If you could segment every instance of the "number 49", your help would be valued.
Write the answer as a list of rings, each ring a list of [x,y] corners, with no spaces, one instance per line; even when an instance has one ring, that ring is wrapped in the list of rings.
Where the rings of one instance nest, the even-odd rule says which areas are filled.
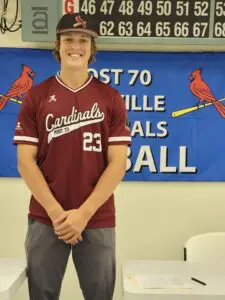
[[[83,150],[86,151],[102,152],[101,134],[100,133],[84,132],[83,135]]]

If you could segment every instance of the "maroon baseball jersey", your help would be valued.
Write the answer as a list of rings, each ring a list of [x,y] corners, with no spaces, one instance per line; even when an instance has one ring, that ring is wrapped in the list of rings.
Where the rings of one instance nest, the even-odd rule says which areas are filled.
[[[38,149],[37,158],[37,163],[45,178],[54,196],[65,210],[79,208],[91,193],[107,166],[107,153],[109,145],[127,144],[131,143],[130,131],[126,124],[126,112],[123,100],[119,93],[111,87],[92,77],[81,87],[75,90],[65,85],[57,75],[49,78],[30,90],[23,101],[15,130],[14,143],[18,143],[37,145]],[[111,227],[115,226],[115,216],[114,199],[113,194],[96,213],[89,222],[87,228]],[[31,196],[29,216],[50,225],[51,221],[43,207]]]

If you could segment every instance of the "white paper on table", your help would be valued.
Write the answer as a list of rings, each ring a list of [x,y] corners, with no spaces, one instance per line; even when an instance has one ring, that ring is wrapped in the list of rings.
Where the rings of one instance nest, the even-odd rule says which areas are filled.
[[[140,287],[145,289],[164,288],[192,288],[191,282],[189,278],[174,274],[163,274],[147,275],[141,274],[143,275],[136,275],[134,276],[136,281]]]

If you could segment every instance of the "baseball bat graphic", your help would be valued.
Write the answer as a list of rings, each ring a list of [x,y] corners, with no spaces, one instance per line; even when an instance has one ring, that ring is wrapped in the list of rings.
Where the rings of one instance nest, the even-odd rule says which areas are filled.
[[[22,101],[12,98],[8,99],[10,100],[17,103],[22,104]],[[4,96],[5,95],[1,95],[0,93],[0,97]]]
[[[213,105],[213,103],[207,103],[203,105],[199,105],[198,107],[198,105],[191,107],[179,110],[172,112],[172,116],[173,118],[178,117],[183,115],[194,111],[200,109],[202,109],[210,105]],[[216,100],[220,102],[225,100],[225,98],[223,98],[219,100]]]

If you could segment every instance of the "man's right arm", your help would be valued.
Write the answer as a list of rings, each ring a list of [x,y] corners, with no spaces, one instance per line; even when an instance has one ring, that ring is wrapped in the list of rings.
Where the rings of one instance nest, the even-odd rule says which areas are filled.
[[[56,220],[60,216],[65,213],[63,209],[53,195],[42,173],[36,163],[37,146],[33,145],[23,144],[17,144],[18,158],[18,169],[21,176],[24,180],[26,184],[37,201],[46,211],[52,221]]]

